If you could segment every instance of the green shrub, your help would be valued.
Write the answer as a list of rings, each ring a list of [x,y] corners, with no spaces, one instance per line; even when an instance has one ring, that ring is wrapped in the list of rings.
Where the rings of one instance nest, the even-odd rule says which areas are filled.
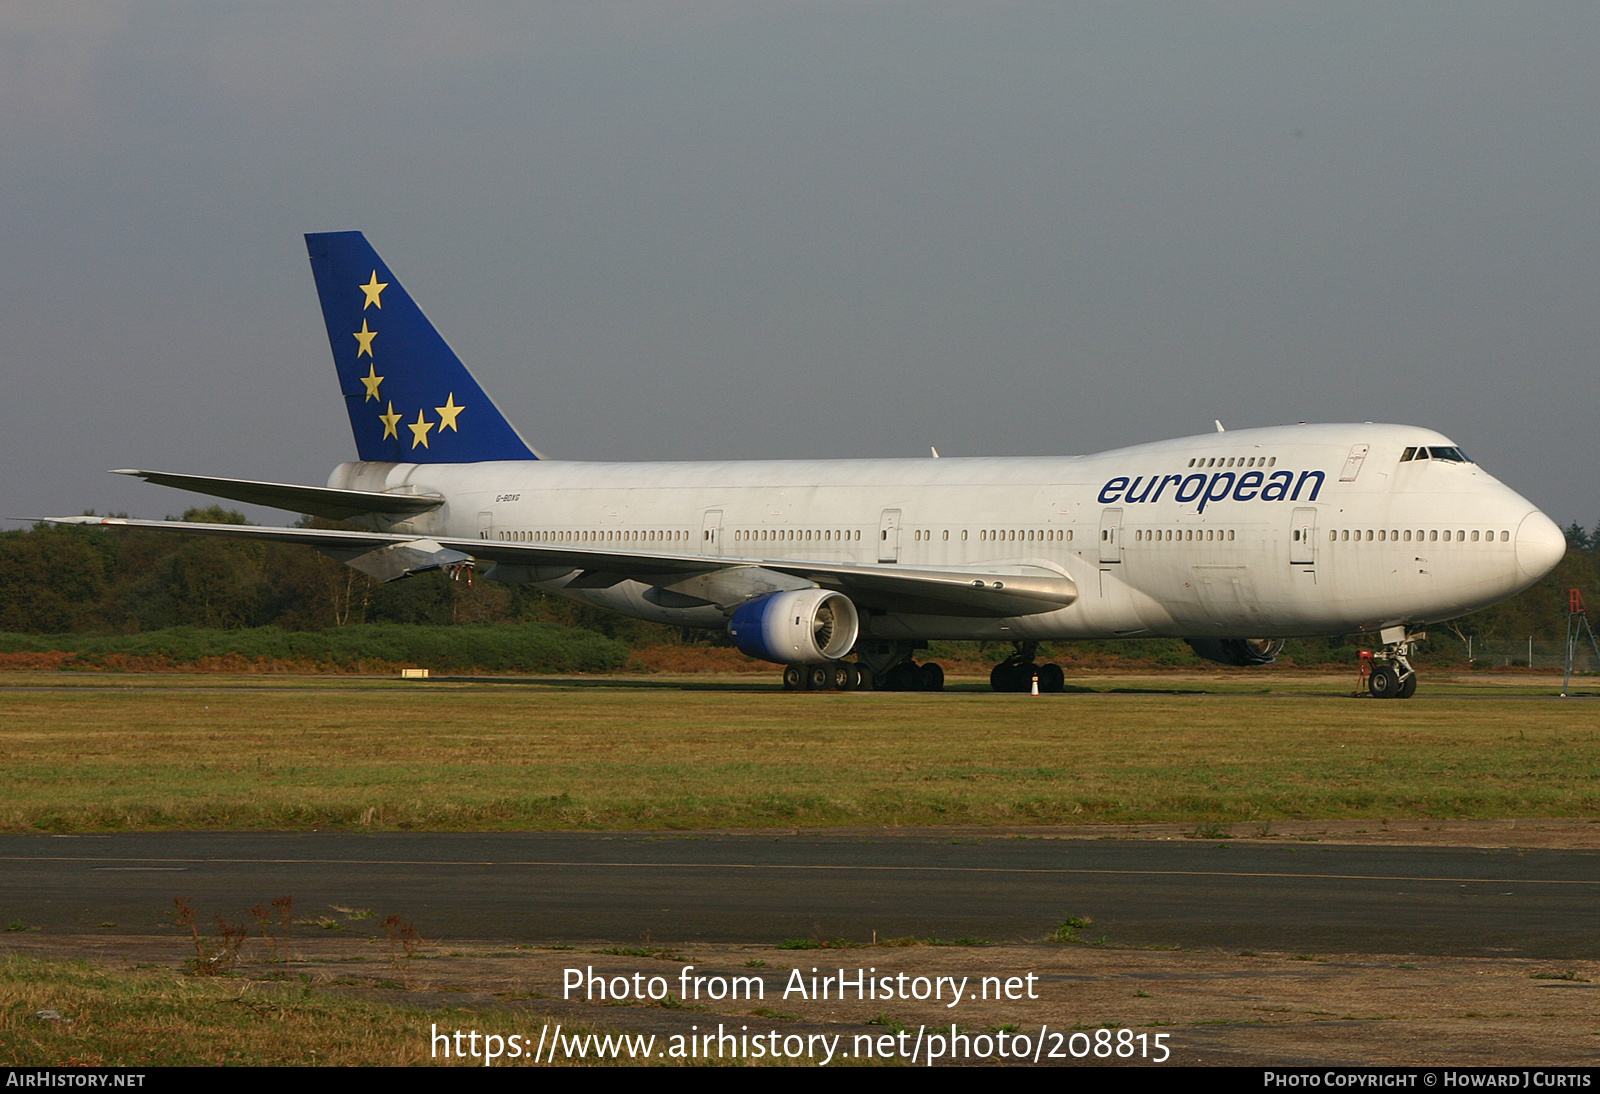
[[[345,670],[366,661],[416,665],[443,671],[470,671],[547,673],[614,670],[625,664],[629,652],[624,644],[589,631],[532,623],[512,625],[427,626],[395,624],[368,624],[331,628],[320,632],[288,631],[275,627],[223,630],[177,627],[131,635],[29,635],[0,632],[0,653],[61,651],[78,654],[77,663],[89,667],[119,656],[154,660],[176,667],[215,658],[312,663]]]

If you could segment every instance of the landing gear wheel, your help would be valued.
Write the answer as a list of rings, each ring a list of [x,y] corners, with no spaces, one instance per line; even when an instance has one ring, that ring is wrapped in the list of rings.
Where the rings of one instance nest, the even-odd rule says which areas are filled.
[[[1414,671],[1404,678],[1401,683],[1396,697],[1400,699],[1409,699],[1415,694],[1418,682],[1417,675]]]
[[[831,687],[841,691],[848,691],[854,688],[859,679],[859,674],[853,665],[845,662],[835,662],[828,666]]]
[[[1375,699],[1389,699],[1397,697],[1401,689],[1401,683],[1398,673],[1391,665],[1380,664],[1373,667],[1368,682],[1369,693]]]
[[[886,690],[897,691],[908,691],[919,690],[921,679],[920,667],[913,663],[908,661],[899,663],[891,668],[887,675]]]
[[[834,684],[830,665],[824,664],[805,666],[807,677],[806,690],[824,690],[829,688]]]
[[[1030,662],[1005,661],[995,666],[991,673],[991,686],[996,692],[1026,692],[1031,690],[1032,678],[1037,667]]]
[[[929,662],[921,665],[918,673],[919,674],[919,690],[933,692],[942,691],[944,684],[944,674],[941,666],[936,663]]]
[[[874,690],[874,679],[870,669],[859,663],[849,663],[854,681],[852,685],[853,690],[869,691]]]
[[[1064,672],[1058,664],[1048,663],[1038,668],[1039,689],[1041,693],[1061,693],[1064,689]]]
[[[805,688],[805,678],[803,666],[795,665],[786,665],[783,671],[782,678],[784,690],[789,691],[801,690]]]

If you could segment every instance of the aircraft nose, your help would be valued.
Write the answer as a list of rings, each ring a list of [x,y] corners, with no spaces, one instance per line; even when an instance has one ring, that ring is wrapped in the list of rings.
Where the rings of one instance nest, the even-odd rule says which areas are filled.
[[[1565,556],[1566,538],[1561,529],[1542,512],[1535,510],[1524,518],[1516,533],[1516,556],[1519,567],[1530,581],[1539,579],[1549,572]]]

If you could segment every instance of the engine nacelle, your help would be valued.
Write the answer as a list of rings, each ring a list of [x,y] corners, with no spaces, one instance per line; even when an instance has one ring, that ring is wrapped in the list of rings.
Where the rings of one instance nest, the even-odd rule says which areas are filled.
[[[1207,660],[1235,667],[1249,667],[1273,663],[1285,643],[1282,639],[1203,639],[1184,639],[1197,656]]]
[[[771,594],[745,603],[735,611],[728,625],[728,631],[738,649],[748,655],[779,664],[813,664],[840,659],[854,647],[859,631],[859,615],[850,599],[838,592],[815,588]]]

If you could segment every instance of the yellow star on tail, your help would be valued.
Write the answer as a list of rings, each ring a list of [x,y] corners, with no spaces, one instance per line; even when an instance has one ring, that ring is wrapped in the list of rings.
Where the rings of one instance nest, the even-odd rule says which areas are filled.
[[[402,416],[393,411],[392,400],[388,405],[388,412],[377,417],[384,423],[384,432],[381,439],[392,437],[398,439],[397,426]]]
[[[368,329],[367,321],[363,320],[363,326],[361,331],[352,333],[359,343],[357,357],[365,354],[371,358],[372,354],[371,344],[377,333]]]
[[[429,431],[434,427],[434,423],[426,422],[423,411],[419,410],[419,417],[417,423],[408,423],[408,428],[412,430],[414,435],[413,448],[418,446],[429,447],[427,436]]]
[[[460,433],[455,419],[464,408],[453,403],[453,392],[447,398],[447,404],[442,407],[437,407],[436,411],[442,416],[439,425],[441,432],[447,428]]]
[[[376,273],[374,269],[369,284],[358,286],[364,293],[366,297],[363,307],[363,311],[369,306],[376,306],[381,309],[381,292],[388,287],[388,283],[379,283],[376,278]]]
[[[384,378],[375,374],[375,367],[369,365],[369,374],[365,377],[360,378],[366,389],[366,395],[364,401],[379,398],[379,386]]]

